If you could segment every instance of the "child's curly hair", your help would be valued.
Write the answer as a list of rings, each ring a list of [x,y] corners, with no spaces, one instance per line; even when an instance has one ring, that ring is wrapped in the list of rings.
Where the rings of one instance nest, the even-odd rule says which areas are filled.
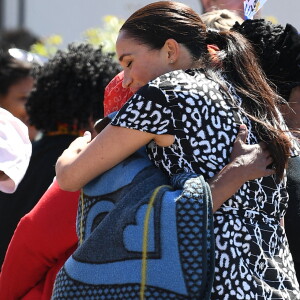
[[[120,66],[114,59],[112,53],[104,53],[101,48],[96,49],[92,46],[87,44],[79,44],[81,45],[70,44],[66,51],[59,50],[53,58],[48,61],[45,65],[34,68],[33,75],[36,81],[35,86],[28,100],[26,106],[30,119],[30,123],[43,132],[57,131],[59,124],[66,124],[71,131],[75,126],[77,130],[89,128],[89,123],[103,117],[103,106],[104,90],[106,86],[115,75],[120,72]]]

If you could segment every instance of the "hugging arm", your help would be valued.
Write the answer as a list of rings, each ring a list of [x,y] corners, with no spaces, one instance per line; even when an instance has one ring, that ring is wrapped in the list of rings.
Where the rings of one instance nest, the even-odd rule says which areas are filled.
[[[88,132],[82,137],[77,138],[63,153],[59,158],[56,164],[56,175],[58,183],[63,190],[72,191],[78,190],[93,179],[116,165],[155,138],[155,135],[141,131],[125,128],[109,125],[107,125],[96,137],[95,139],[91,140],[91,136]]]
[[[156,135],[136,130],[108,125],[92,142],[90,134],[86,134],[82,137],[76,139],[64,152],[58,160],[56,164],[56,174],[57,180],[62,189],[70,191],[77,191],[94,178],[111,168],[126,158],[156,137]],[[257,178],[274,174],[274,170],[266,168],[272,163],[272,158],[263,144],[247,145],[245,143],[247,132],[246,126],[242,125],[234,145],[230,163],[224,167],[221,171],[208,181],[212,194],[214,212],[247,181]],[[160,142],[163,136],[160,136]]]

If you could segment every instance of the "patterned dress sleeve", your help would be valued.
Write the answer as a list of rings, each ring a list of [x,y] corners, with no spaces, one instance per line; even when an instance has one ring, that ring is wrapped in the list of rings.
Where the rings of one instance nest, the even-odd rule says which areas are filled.
[[[111,124],[117,126],[123,127],[156,134],[174,134],[174,122],[172,122],[172,110],[168,95],[153,84],[147,84],[136,93],[130,99],[122,108],[112,121]]]

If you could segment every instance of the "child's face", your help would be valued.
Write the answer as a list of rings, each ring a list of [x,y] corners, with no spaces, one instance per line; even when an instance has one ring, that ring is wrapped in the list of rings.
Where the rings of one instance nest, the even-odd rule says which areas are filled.
[[[27,125],[28,120],[28,116],[25,107],[26,102],[29,95],[33,87],[33,79],[32,77],[28,77],[23,79],[22,79],[16,83],[15,83],[9,87],[7,94],[0,97],[0,106],[8,111],[18,118]]]

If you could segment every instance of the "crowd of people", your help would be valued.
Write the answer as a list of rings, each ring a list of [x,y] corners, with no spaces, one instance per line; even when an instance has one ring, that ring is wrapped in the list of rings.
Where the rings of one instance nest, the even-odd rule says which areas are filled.
[[[1,168],[0,173],[0,299],[279,299],[300,299],[300,243],[297,231],[300,221],[300,146],[299,142],[300,62],[300,34],[291,24],[274,24],[262,18],[244,20],[243,1],[202,0],[203,15],[199,14],[185,4],[173,1],[153,2],[137,10],[122,24],[116,43],[116,53],[104,53],[103,49],[86,44],[72,44],[41,65],[21,61],[3,48],[0,53]]]

